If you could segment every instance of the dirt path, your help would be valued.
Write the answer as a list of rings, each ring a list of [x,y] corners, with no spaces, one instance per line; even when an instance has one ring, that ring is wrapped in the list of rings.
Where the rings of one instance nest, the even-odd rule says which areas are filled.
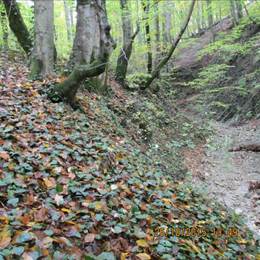
[[[230,152],[228,150],[241,144],[259,142],[260,140],[260,120],[240,126],[232,126],[227,123],[212,122],[211,124],[216,132],[211,141],[205,146],[204,152],[201,146],[196,150],[186,155],[186,163],[193,175],[193,181],[195,185],[199,184],[208,194],[213,199],[215,199],[228,208],[243,216],[249,228],[258,236],[260,236],[260,189],[254,189],[250,190],[256,182],[260,183],[260,153],[244,151]]]
[[[225,18],[214,26],[212,30],[213,31],[206,31],[201,37],[197,38],[195,42],[191,45],[186,48],[182,49],[181,53],[175,58],[174,62],[174,66],[177,68],[188,68],[190,67],[198,62],[197,57],[198,57],[198,53],[200,50],[211,42],[213,37],[212,32],[215,34],[219,32],[223,32],[228,31],[231,27],[232,29],[232,20],[229,18]]]

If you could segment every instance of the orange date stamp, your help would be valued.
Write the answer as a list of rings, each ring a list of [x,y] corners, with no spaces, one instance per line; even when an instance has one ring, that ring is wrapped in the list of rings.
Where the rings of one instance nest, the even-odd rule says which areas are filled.
[[[234,227],[230,227],[226,229],[220,228],[215,228],[211,229],[200,227],[195,227],[197,226],[188,228],[178,227],[158,227],[153,230],[153,233],[154,237],[168,237],[172,236],[181,237],[202,237],[209,236],[222,237],[222,236],[230,238],[233,237],[238,237],[239,233],[238,229]]]

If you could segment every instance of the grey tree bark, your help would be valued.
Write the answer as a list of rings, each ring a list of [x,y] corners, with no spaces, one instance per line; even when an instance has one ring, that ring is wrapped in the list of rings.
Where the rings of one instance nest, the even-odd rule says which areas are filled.
[[[151,76],[141,88],[143,90],[149,87],[155,78],[157,78],[159,74],[161,69],[165,66],[171,57],[179,43],[185,31],[186,30],[192,15],[192,14],[196,0],[192,0],[188,13],[188,14],[177,36],[173,42],[172,45],[167,54],[160,62],[153,71],[151,75]]]
[[[73,41],[72,40],[72,30],[71,17],[69,7],[67,1],[68,0],[63,0],[64,5],[65,17],[66,22],[67,36],[69,42]]]
[[[65,81],[57,85],[49,95],[50,98],[54,101],[65,100],[73,106],[75,105],[75,97],[81,82],[88,77],[96,77],[104,72],[109,59],[109,57],[112,51],[116,46],[114,41],[110,34],[110,27],[108,23],[106,9],[105,0],[77,0],[77,23],[75,40],[74,41],[73,54],[72,58],[75,65],[71,73]]]
[[[165,21],[164,36],[164,40],[166,43],[170,43],[172,39],[171,34],[172,22],[171,24],[172,16],[172,5],[170,1],[165,1],[164,4],[164,11]]]
[[[202,30],[203,25],[202,24],[202,4],[201,0],[198,0],[197,3],[197,16],[196,14],[197,29],[197,30],[199,34]]]
[[[236,5],[235,0],[230,0],[230,9],[231,15],[233,19],[233,22],[236,26],[238,23],[238,19],[236,9]]]
[[[215,40],[215,36],[213,28],[213,15],[212,4],[212,0],[208,0],[206,1],[207,5],[208,21],[208,27],[211,31],[212,37],[213,42]]]
[[[158,63],[160,56],[161,51],[160,32],[160,25],[159,8],[159,4],[158,0],[154,0],[153,4],[154,8],[154,18],[155,36],[155,53],[154,65],[152,66],[156,66]]]
[[[236,10],[238,22],[243,16],[243,11],[242,0],[237,0],[236,2],[235,0]]]
[[[31,77],[45,76],[53,73],[55,48],[54,45],[54,5],[53,0],[38,0],[34,2],[35,22],[35,40],[32,59],[31,62]]]
[[[142,4],[144,12],[145,28],[146,41],[147,49],[147,69],[148,73],[151,73],[152,71],[152,51],[151,40],[150,25],[149,20],[150,4],[150,0],[142,0]]]
[[[117,60],[116,75],[116,79],[122,86],[126,86],[125,83],[125,79],[127,71],[129,60],[131,56],[132,50],[132,46],[135,38],[138,33],[139,29],[139,24],[137,25],[137,29],[135,33],[133,35],[131,12],[128,5],[128,1],[126,0],[120,0],[121,14],[122,19],[123,41],[123,45],[120,52],[119,56]]]
[[[8,29],[6,15],[5,11],[1,9],[0,14],[0,22],[2,31],[3,47],[3,51],[5,54],[8,50]]]

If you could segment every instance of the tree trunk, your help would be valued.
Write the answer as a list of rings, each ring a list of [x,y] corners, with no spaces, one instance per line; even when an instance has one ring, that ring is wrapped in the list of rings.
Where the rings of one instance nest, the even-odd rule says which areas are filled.
[[[208,28],[207,27],[205,16],[205,5],[204,1],[201,1],[201,5],[202,17],[202,29]]]
[[[210,29],[212,36],[213,41],[215,40],[215,36],[213,28],[213,15],[212,4],[212,0],[207,0],[207,5],[208,21],[208,28]]]
[[[233,19],[233,23],[236,25],[238,24],[238,20],[236,12],[236,7],[235,0],[230,0],[230,9],[231,15]]]
[[[238,22],[243,16],[243,11],[242,0],[237,0],[236,2],[235,0],[236,10]]]
[[[159,5],[158,0],[154,0],[153,4],[154,6],[154,12],[155,20],[154,18],[155,35],[155,42],[156,46],[155,51],[156,52],[153,66],[156,66],[158,64],[160,57],[161,51],[160,34],[160,26],[159,9]]]
[[[3,52],[6,53],[8,52],[8,28],[7,24],[6,13],[2,10],[1,9],[0,17],[0,21],[2,29],[2,33],[3,45]]]
[[[139,0],[136,0],[135,3],[136,8],[135,12],[136,10],[137,20],[138,25],[139,23],[140,11],[139,4]],[[140,28],[141,32],[142,33],[138,33],[137,38],[138,43],[142,44],[143,42],[143,34],[141,29],[143,28]]]
[[[132,46],[135,38],[139,30],[139,24],[137,30],[132,36],[132,24],[131,13],[128,6],[127,0],[120,0],[121,13],[122,17],[123,40],[123,46],[121,49],[119,56],[117,60],[116,75],[116,80],[125,87],[125,79],[127,71],[128,64],[132,51]]]
[[[151,73],[152,71],[152,55],[151,38],[150,29],[149,18],[150,4],[150,0],[142,0],[142,4],[145,15],[144,19],[145,21],[145,33],[146,37],[147,53],[147,69],[148,73]]]
[[[170,43],[172,39],[171,34],[171,29],[172,27],[171,22],[172,18],[171,13],[172,13],[171,6],[171,2],[165,1],[164,4],[164,10],[165,22],[164,35],[164,39],[165,43]]]
[[[11,29],[15,35],[19,43],[27,55],[28,57],[31,53],[31,52],[33,45],[30,35],[21,15],[19,8],[17,4],[16,0],[3,0],[7,16],[9,21],[9,25]]]
[[[53,101],[60,100],[65,100],[73,106],[75,103],[75,97],[81,82],[87,78],[97,76],[104,72],[111,53],[116,44],[110,34],[110,27],[107,20],[107,15],[105,7],[105,0],[77,0],[77,23],[76,34],[74,42],[73,57],[76,65],[67,79],[63,82],[57,85],[49,95],[49,96]]]
[[[151,76],[144,85],[145,86],[141,86],[141,90],[142,88],[143,90],[149,87],[153,81],[158,76],[160,71],[163,67],[169,60],[174,52],[184,33],[187,27],[189,22],[194,8],[195,2],[197,0],[192,0],[187,17],[185,21],[182,26],[180,31],[176,38],[172,44],[172,45],[164,59],[163,59],[153,71]]]
[[[93,5],[98,5],[98,0],[94,0],[93,4],[92,4],[90,0],[77,0],[77,16],[76,35],[74,40],[72,52],[70,58],[68,65],[69,69],[72,69],[75,65],[80,64],[89,64],[94,59],[91,57],[96,57],[99,50],[99,28],[98,17],[96,13],[96,9]]]
[[[68,5],[67,0],[63,0],[64,5],[65,17],[66,22],[67,36],[68,41],[71,42],[72,40],[72,27],[71,22],[70,11]]]
[[[197,23],[197,30],[199,34],[202,30],[202,4],[201,0],[198,0],[197,3],[197,15],[196,19]]]
[[[35,22],[35,41],[32,60],[31,63],[31,77],[45,76],[53,73],[53,69],[55,56],[54,37],[54,9],[53,0],[38,0],[34,2]]]

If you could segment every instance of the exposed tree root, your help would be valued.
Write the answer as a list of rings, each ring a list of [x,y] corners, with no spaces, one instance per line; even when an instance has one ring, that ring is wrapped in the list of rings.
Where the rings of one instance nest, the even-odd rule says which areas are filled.
[[[260,144],[243,144],[241,145],[237,146],[239,147],[232,148],[228,150],[230,152],[245,151],[260,152]]]

